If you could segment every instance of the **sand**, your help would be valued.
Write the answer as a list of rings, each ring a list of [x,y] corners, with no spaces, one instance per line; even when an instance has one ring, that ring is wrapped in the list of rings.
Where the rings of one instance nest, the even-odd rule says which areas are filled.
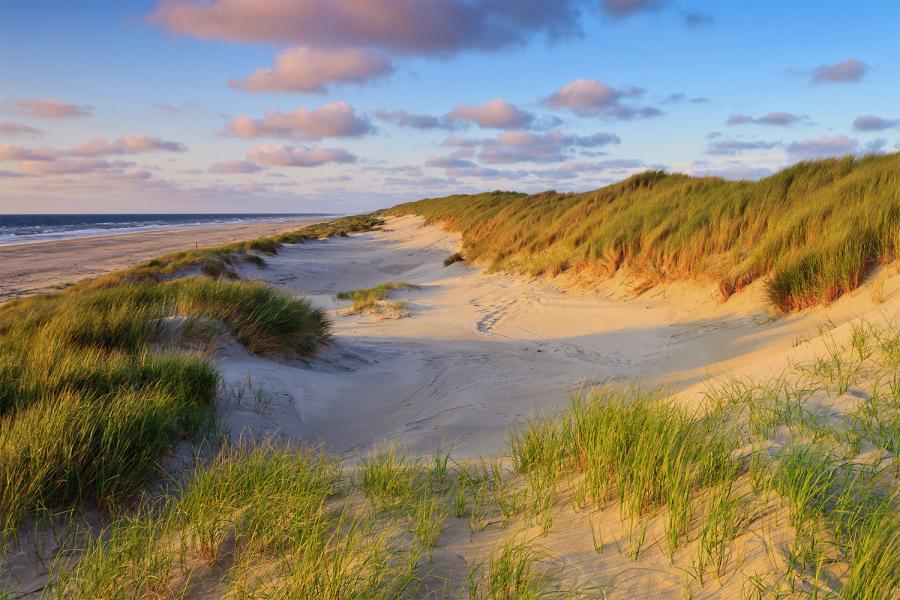
[[[268,271],[247,266],[241,276],[265,280],[292,293],[305,295],[333,312],[335,341],[310,363],[278,362],[251,356],[234,343],[223,349],[218,360],[226,379],[235,391],[250,384],[265,393],[265,408],[225,402],[225,420],[233,435],[274,436],[324,444],[328,449],[351,459],[382,440],[395,439],[412,452],[428,454],[440,443],[455,446],[454,455],[461,459],[503,455],[509,428],[531,415],[555,411],[569,404],[569,392],[579,386],[613,382],[666,386],[689,405],[697,405],[709,380],[718,376],[777,374],[790,363],[822,353],[821,339],[799,344],[825,326],[839,337],[857,317],[880,320],[897,316],[900,305],[900,277],[886,278],[886,302],[876,305],[864,287],[831,305],[775,318],[763,304],[761,287],[754,286],[722,304],[711,287],[683,284],[660,287],[635,298],[626,281],[611,281],[601,294],[584,295],[558,289],[545,281],[529,281],[509,275],[483,274],[479,267],[458,263],[444,268],[443,259],[459,248],[459,237],[436,227],[423,227],[417,217],[391,218],[383,231],[287,247],[269,261]],[[422,286],[419,290],[392,292],[391,298],[407,301],[411,314],[408,318],[382,319],[375,315],[343,315],[347,303],[332,298],[339,291],[372,286],[391,280],[403,280]]]
[[[126,267],[172,252],[239,241],[299,228],[323,219],[298,220],[287,221],[189,227],[166,230],[140,232],[5,245],[0,246],[0,302],[19,296],[60,289],[83,279]]]

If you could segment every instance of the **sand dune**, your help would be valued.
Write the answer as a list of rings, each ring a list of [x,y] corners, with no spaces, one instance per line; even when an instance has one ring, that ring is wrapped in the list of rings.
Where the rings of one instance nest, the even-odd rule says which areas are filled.
[[[236,407],[228,401],[225,419],[233,435],[278,436],[322,443],[330,450],[352,456],[386,439],[395,438],[412,452],[430,453],[439,442],[455,445],[458,459],[502,454],[509,426],[534,414],[550,412],[568,405],[567,389],[609,381],[663,385],[678,393],[685,403],[695,406],[709,380],[719,375],[774,375],[792,362],[820,353],[822,342],[798,343],[825,327],[841,332],[841,326],[862,315],[877,319],[898,313],[898,278],[888,280],[885,304],[874,305],[865,287],[829,306],[773,319],[753,286],[724,304],[715,299],[714,289],[685,284],[670,285],[634,298],[624,281],[611,282],[600,295],[581,295],[506,275],[484,275],[478,267],[457,263],[445,268],[441,261],[459,246],[458,236],[422,223],[417,217],[390,218],[383,231],[286,248],[269,261],[269,271],[246,267],[243,277],[260,278],[298,294],[306,295],[334,312],[335,342],[309,364],[279,363],[247,354],[238,344],[224,349],[218,361],[228,382],[236,389],[250,380],[268,396],[266,409]],[[384,321],[373,315],[343,316],[334,295],[340,291],[373,286],[389,280],[403,280],[423,286],[418,290],[392,292],[392,297],[408,301],[412,317]]]

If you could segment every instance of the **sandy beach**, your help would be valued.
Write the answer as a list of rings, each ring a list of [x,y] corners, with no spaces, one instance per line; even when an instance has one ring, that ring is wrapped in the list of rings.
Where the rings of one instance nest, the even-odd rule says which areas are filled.
[[[83,279],[130,266],[168,253],[266,236],[297,228],[318,221],[314,219],[298,220],[288,221],[250,223],[235,225],[189,227],[164,230],[5,245],[0,246],[0,302],[11,298],[64,288]]]
[[[396,439],[414,453],[428,454],[440,443],[455,446],[454,456],[470,459],[503,453],[509,427],[533,415],[552,412],[569,404],[569,390],[606,382],[660,385],[679,393],[687,405],[696,407],[706,386],[718,376],[773,375],[789,364],[822,352],[822,339],[798,345],[797,340],[816,337],[825,323],[839,338],[859,316],[879,320],[898,314],[898,277],[889,280],[886,303],[875,305],[862,288],[829,306],[775,318],[762,302],[761,289],[752,287],[722,304],[711,287],[686,284],[663,286],[635,298],[624,281],[610,282],[600,294],[580,294],[507,275],[483,274],[479,267],[457,263],[445,268],[442,259],[459,248],[459,237],[434,226],[423,227],[418,217],[390,218],[383,231],[288,247],[270,259],[267,271],[245,266],[241,277],[261,279],[331,310],[335,340],[308,364],[274,361],[249,355],[236,343],[223,350],[218,361],[226,380],[235,386],[252,378],[272,400],[265,411],[237,410],[225,401],[224,414],[233,435],[274,436],[321,444],[350,458],[387,439]],[[333,299],[341,291],[373,286],[391,280],[404,280],[422,287],[418,290],[392,292],[392,298],[406,300],[412,315],[399,319],[382,319],[375,315],[342,315],[347,303]]]

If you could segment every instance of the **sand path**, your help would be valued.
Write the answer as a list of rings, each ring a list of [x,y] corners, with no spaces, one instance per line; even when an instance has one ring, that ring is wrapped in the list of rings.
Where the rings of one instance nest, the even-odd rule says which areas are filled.
[[[455,445],[457,459],[502,454],[509,426],[533,414],[555,410],[568,404],[567,391],[584,384],[641,380],[642,384],[665,384],[695,404],[708,378],[723,374],[776,372],[791,360],[817,352],[816,342],[795,346],[800,338],[815,337],[820,326],[836,327],[864,314],[897,315],[897,281],[891,281],[889,302],[875,307],[863,289],[829,307],[770,320],[754,288],[721,305],[710,291],[692,286],[668,286],[636,298],[622,300],[619,289],[610,288],[608,296],[567,293],[540,282],[529,282],[508,275],[484,275],[479,268],[458,263],[445,268],[441,261],[459,247],[459,238],[436,227],[422,227],[419,218],[391,219],[383,231],[284,248],[264,272],[249,267],[242,276],[260,278],[335,311],[334,342],[315,361],[280,363],[248,355],[235,344],[225,349],[218,360],[232,390],[248,387],[261,391],[253,402],[249,393],[226,394],[225,422],[233,435],[279,436],[324,444],[330,450],[351,456],[395,435],[411,451],[428,455],[439,442]],[[423,289],[391,293],[393,298],[407,300],[413,314],[408,318],[384,321],[370,315],[342,316],[333,297],[339,291],[372,286],[392,279],[420,284]]]

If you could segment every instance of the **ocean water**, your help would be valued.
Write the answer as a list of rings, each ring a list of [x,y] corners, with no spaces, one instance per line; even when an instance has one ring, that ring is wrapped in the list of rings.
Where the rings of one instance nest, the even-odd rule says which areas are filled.
[[[302,219],[315,219],[333,215],[322,213],[281,214],[112,214],[16,215],[0,214],[0,245],[102,235],[110,235],[140,231],[164,230],[184,227],[283,221]]]

